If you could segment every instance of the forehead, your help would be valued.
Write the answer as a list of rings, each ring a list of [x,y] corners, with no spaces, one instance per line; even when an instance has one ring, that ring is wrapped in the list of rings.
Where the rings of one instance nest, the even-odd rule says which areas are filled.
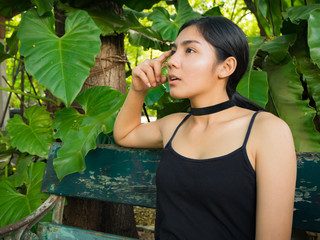
[[[189,26],[181,31],[175,41],[175,44],[178,45],[178,44],[184,42],[182,41],[195,40],[201,43],[203,42],[207,42],[199,31],[196,26]]]
[[[196,26],[189,26],[180,32],[174,43],[177,46],[186,42],[196,42],[200,43],[197,45],[200,45],[204,47],[210,47],[212,48],[211,44],[208,43],[204,38],[197,28]]]

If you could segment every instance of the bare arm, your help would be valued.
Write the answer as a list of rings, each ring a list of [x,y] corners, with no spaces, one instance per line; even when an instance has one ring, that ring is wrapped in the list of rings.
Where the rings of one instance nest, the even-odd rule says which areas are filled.
[[[148,89],[156,87],[166,82],[166,77],[161,75],[161,67],[165,60],[171,55],[171,51],[166,51],[159,58],[152,60],[147,60],[140,64],[132,70],[132,84],[126,100],[116,120],[114,127],[114,140],[120,145],[128,147],[135,147],[158,148],[162,147],[162,137],[159,124],[159,121],[143,124],[140,123],[141,119],[141,111],[145,97],[147,93]]]
[[[259,135],[263,137],[257,141],[256,162],[257,190],[257,206],[256,229],[256,240],[290,240],[291,238],[293,212],[296,175],[296,155],[291,132],[286,123],[268,113],[264,113],[258,120]]]

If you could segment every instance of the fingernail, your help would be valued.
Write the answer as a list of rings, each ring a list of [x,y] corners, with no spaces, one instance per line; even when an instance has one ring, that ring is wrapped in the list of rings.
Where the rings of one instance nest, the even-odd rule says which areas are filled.
[[[160,77],[158,77],[156,79],[158,83],[160,81]]]
[[[151,84],[149,83],[147,83],[147,85],[150,89],[151,88]]]

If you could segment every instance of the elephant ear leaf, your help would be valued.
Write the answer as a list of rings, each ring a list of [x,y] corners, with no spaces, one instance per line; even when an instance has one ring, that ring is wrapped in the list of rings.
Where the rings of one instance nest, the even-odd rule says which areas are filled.
[[[46,164],[42,162],[37,162],[31,164],[27,172],[27,177],[25,183],[26,191],[26,195],[18,192],[13,183],[7,179],[0,181],[0,227],[6,226],[19,220],[31,213],[36,209],[47,199],[48,195],[40,192],[41,185],[44,172]]]
[[[201,14],[194,12],[192,8],[189,4],[187,0],[178,1],[177,13],[175,18],[173,19],[167,11],[167,10],[161,7],[157,7],[153,8],[153,12],[147,18],[153,22],[152,28],[160,32],[164,40],[174,41],[177,36],[180,27],[186,22],[192,19],[199,18],[201,17]]]
[[[72,173],[84,170],[86,166],[85,163],[85,156],[90,150],[96,148],[96,140],[98,136],[102,132],[106,134],[112,131],[117,111],[118,111],[124,101],[124,96],[119,91],[113,90],[105,86],[101,86],[84,90],[76,99],[83,109],[86,114],[80,114],[72,108],[66,108],[56,113],[53,126],[57,131],[56,136],[62,139],[63,145],[57,153],[57,158],[52,162],[58,177],[60,180],[65,176]]]
[[[8,120],[6,128],[11,139],[11,145],[18,148],[22,152],[26,152],[33,155],[37,155],[46,158],[49,152],[50,146],[53,141],[53,136],[52,138],[53,131],[51,126],[52,122],[50,115],[50,113],[46,111],[44,106],[40,107],[38,106],[34,106],[29,108],[25,111],[25,117],[28,123],[25,123],[20,115],[14,115],[14,118]]]
[[[95,57],[100,51],[100,30],[86,12],[81,10],[70,13],[66,20],[65,35],[60,38],[55,35],[53,26],[54,20],[53,16],[40,17],[35,9],[31,9],[23,15],[18,32],[18,36],[21,42],[20,54],[25,56],[26,70],[35,77],[40,84],[50,90],[51,93],[65,103],[66,106],[70,106],[79,92],[86,78],[88,77],[90,69],[94,64]]]

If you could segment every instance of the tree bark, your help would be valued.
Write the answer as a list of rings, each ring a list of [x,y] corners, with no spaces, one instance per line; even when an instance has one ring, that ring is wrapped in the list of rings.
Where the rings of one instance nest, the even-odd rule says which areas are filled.
[[[129,237],[138,238],[138,234],[136,229],[136,225],[134,215],[133,206],[86,199],[67,197],[67,204],[64,210],[63,224],[78,227],[84,229],[92,230],[120,235]],[[121,33],[121,35],[101,37],[102,44],[100,53],[96,58],[95,64],[90,71],[90,74],[83,86],[82,90],[88,88],[95,86],[110,86],[114,89],[118,90],[123,93],[126,93],[125,61],[124,46],[124,37]],[[58,18],[58,22],[56,19],[56,29],[58,36],[63,36],[64,32],[64,23],[65,17],[59,10],[56,15]],[[77,109],[79,109],[76,102],[71,105]]]
[[[90,75],[84,84],[82,88],[89,88],[93,86],[109,86],[114,89],[118,90],[123,93],[126,93],[125,68],[125,64],[126,60],[124,50],[124,38],[123,33],[119,35],[113,36],[101,37],[102,44],[100,53],[96,58],[95,66],[90,69]]]

